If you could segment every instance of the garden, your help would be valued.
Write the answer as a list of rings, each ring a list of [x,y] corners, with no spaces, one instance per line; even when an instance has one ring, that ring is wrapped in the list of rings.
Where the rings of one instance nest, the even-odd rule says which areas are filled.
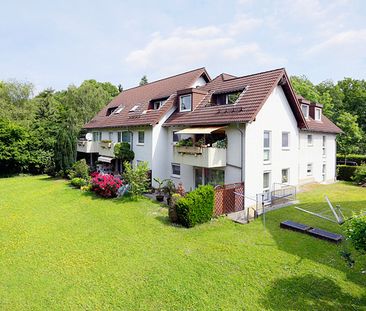
[[[288,207],[266,214],[266,228],[260,218],[247,225],[235,224],[223,216],[189,229],[170,224],[167,207],[145,198],[126,197],[106,199],[93,192],[74,190],[66,180],[44,176],[0,178],[0,303],[3,310],[46,309],[100,309],[149,310],[165,309],[174,310],[190,309],[199,310],[263,310],[267,309],[286,310],[360,310],[366,305],[365,276],[362,272],[366,266],[365,256],[358,252],[348,242],[337,245],[294,232],[280,229],[279,222],[289,219],[342,234],[342,227]],[[308,186],[307,192],[299,193],[300,206],[309,210],[327,207],[322,196],[326,193],[333,202],[339,204],[349,213],[358,212],[365,207],[366,201],[365,189],[349,183],[338,183],[333,185]],[[340,253],[349,249],[355,262],[351,269]]]

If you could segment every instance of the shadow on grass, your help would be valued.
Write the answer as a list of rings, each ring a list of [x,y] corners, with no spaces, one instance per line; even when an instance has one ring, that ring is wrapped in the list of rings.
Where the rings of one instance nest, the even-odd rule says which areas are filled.
[[[352,254],[356,259],[356,266],[352,269],[348,267],[341,257],[340,251],[348,248],[350,243],[344,242],[338,245],[325,241],[300,233],[283,229],[280,228],[280,222],[287,220],[293,221],[336,233],[344,234],[342,226],[295,209],[293,205],[292,206],[266,213],[266,230],[270,233],[278,248],[279,249],[293,255],[295,255],[302,259],[307,259],[342,271],[346,274],[348,279],[355,283],[365,286],[366,282],[364,275],[359,271],[366,266],[366,256],[360,256],[355,250],[351,249]],[[323,211],[329,208],[326,203],[320,202],[297,204],[295,205],[314,212],[318,212]],[[366,206],[366,201],[345,201],[336,203],[351,209],[360,210],[360,206]]]
[[[343,291],[341,287],[329,278],[321,278],[311,274],[299,277],[292,277],[275,280],[268,291],[267,291],[265,299],[261,302],[265,309],[278,310],[333,310],[359,310],[366,306],[366,296],[358,297],[353,296]]]

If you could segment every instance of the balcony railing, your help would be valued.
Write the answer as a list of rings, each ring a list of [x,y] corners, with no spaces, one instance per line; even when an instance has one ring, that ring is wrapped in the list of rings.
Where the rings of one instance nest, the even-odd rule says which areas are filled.
[[[222,148],[206,147],[184,146],[178,146],[180,147],[174,146],[174,162],[188,165],[208,168],[221,167],[226,166],[226,149]]]
[[[77,146],[77,150],[78,152],[91,153],[98,153],[101,155],[110,157],[114,157],[114,146],[115,144],[111,142],[104,142],[100,141],[96,142],[92,141],[78,141]]]

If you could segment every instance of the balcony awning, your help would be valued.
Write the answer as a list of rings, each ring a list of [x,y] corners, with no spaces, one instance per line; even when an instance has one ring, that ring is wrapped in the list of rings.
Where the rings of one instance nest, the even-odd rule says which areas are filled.
[[[99,156],[98,159],[99,162],[111,163],[113,159],[114,158],[103,156]]]
[[[214,132],[224,132],[224,131],[226,127],[197,127],[195,128],[188,128],[175,132],[178,134],[210,134]]]

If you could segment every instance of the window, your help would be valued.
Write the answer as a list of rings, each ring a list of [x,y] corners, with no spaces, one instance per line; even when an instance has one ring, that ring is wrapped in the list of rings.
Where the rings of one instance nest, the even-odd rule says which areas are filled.
[[[118,108],[116,108],[118,109],[114,111],[114,114],[119,114],[124,108],[124,106]]]
[[[271,145],[270,141],[271,135],[270,131],[264,131],[263,144],[264,158],[263,156],[264,161],[270,161],[270,145]]]
[[[312,175],[313,165],[312,163],[308,163],[307,166],[307,175],[310,176]]]
[[[263,175],[263,189],[264,201],[269,201],[270,199],[270,172],[264,172]]]
[[[129,111],[130,112],[135,112],[139,106],[140,105],[136,105],[132,107]]]
[[[287,132],[282,132],[282,149],[289,149],[289,134],[291,133]]]
[[[93,140],[94,142],[101,141],[102,136],[102,132],[93,132]]]
[[[236,93],[231,93],[226,95],[226,105],[230,104],[234,104],[237,100],[239,97],[241,93],[242,92],[234,92]]]
[[[158,110],[160,108],[161,104],[161,102],[159,101],[157,101],[153,103],[153,108],[154,110]]]
[[[108,138],[111,142],[113,139],[113,132],[109,132],[108,134]]]
[[[180,139],[180,135],[176,133],[178,132],[177,131],[173,131],[173,143],[177,143]]]
[[[130,143],[131,141],[131,136],[130,132],[126,131],[122,131],[124,132],[118,132],[118,142],[126,142]]]
[[[172,175],[176,177],[180,177],[180,164],[178,164],[172,163],[171,168],[172,166]]]
[[[325,181],[326,181],[326,164],[323,164],[322,167],[322,180]]]
[[[309,106],[305,104],[302,104],[301,107],[302,112],[303,112],[305,118],[308,118],[309,116]]]
[[[191,94],[187,95],[180,96],[180,112],[189,111],[191,111],[192,105],[191,98]]]
[[[288,183],[289,181],[289,169],[282,169],[282,175],[281,173],[282,177],[281,182],[284,183]]]
[[[144,143],[144,131],[138,131],[138,144],[139,144],[143,145]]]
[[[322,136],[322,151],[323,157],[326,157],[326,136]]]
[[[313,135],[309,134],[308,136],[307,134],[307,142],[308,146],[312,146],[313,144]]]
[[[319,108],[315,108],[315,120],[320,121],[321,119],[321,109]]]

